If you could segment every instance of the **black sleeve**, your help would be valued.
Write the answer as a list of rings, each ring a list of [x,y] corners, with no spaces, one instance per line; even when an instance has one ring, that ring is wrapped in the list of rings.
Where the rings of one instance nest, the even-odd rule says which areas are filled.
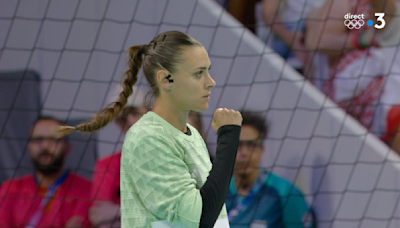
[[[201,217],[200,220],[200,228],[212,228],[214,225],[221,211],[226,199],[232,175],[237,152],[241,127],[236,125],[221,126],[217,133],[218,135],[216,155],[214,161],[214,163],[207,180],[200,190],[203,204]]]

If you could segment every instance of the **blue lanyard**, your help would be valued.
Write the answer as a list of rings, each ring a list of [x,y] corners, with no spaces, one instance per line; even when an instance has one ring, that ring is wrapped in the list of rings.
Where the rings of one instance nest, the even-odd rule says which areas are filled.
[[[47,190],[45,195],[41,203],[41,208],[43,203],[43,208],[45,207],[50,199],[54,194],[57,189],[65,180],[69,173],[69,171],[67,170],[58,178],[57,179],[53,185]]]
[[[242,197],[238,199],[238,202],[235,208],[234,208],[228,212],[228,217],[229,221],[232,221],[240,212],[244,210],[258,193],[264,181],[265,177],[267,174],[267,172],[262,172],[258,177],[257,181],[254,183],[251,191],[246,197]]]
[[[32,228],[36,227],[43,214],[44,209],[60,185],[64,182],[67,177],[69,173],[68,169],[67,171],[64,172],[46,192],[46,193],[40,204],[39,208],[31,218],[29,222],[26,227],[27,228]],[[38,181],[35,175],[36,184],[37,183],[38,185]]]
[[[50,198],[52,197],[59,186],[60,185],[64,182],[67,177],[69,173],[69,172],[67,169],[61,176],[57,178],[57,179],[53,184],[53,185],[49,187],[41,203],[41,206],[43,203],[45,207],[46,206]],[[35,175],[35,180],[38,185],[40,183]],[[44,202],[45,200],[45,204]]]

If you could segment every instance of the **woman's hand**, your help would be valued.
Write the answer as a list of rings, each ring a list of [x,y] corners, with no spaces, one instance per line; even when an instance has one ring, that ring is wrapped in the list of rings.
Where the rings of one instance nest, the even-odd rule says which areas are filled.
[[[217,132],[220,127],[227,125],[236,125],[241,126],[242,122],[242,118],[241,114],[237,111],[232,110],[229,110],[225,108],[220,108],[216,110],[215,109],[212,125],[213,129]]]

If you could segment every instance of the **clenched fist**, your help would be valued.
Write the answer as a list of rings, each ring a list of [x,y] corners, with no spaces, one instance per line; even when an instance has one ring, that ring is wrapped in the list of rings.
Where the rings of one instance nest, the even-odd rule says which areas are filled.
[[[219,108],[215,110],[213,118],[212,125],[212,126],[216,133],[220,127],[227,125],[236,125],[241,126],[242,122],[242,117],[240,113],[240,112],[232,110],[232,109],[229,110],[225,108]]]

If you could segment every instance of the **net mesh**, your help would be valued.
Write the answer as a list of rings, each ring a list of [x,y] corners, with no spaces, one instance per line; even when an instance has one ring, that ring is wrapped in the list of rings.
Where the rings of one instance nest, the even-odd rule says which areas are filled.
[[[201,42],[208,51],[213,66],[210,73],[218,85],[212,91],[209,109],[202,114],[203,126],[210,151],[214,154],[216,143],[216,135],[210,125],[213,112],[217,107],[252,110],[267,118],[270,126],[260,166],[287,179],[300,188],[316,213],[319,227],[398,227],[400,222],[398,204],[400,196],[398,157],[382,142],[370,133],[301,76],[266,45],[263,38],[259,39],[213,1],[201,0],[168,0],[164,1],[148,0],[122,1],[100,0],[72,0],[67,2],[43,0],[0,1],[0,85],[1,89],[0,126],[0,182],[33,172],[27,149],[30,125],[38,115],[51,115],[64,120],[68,123],[75,124],[88,119],[108,104],[110,94],[121,81],[121,77],[127,68],[126,50],[132,45],[147,44],[157,34],[171,30],[186,32]],[[89,178],[93,176],[93,169],[97,158],[117,153],[121,147],[123,135],[115,124],[111,124],[97,133],[90,135],[73,134],[70,138],[74,146],[72,155],[68,157],[67,167]],[[393,67],[397,62],[397,47],[393,52],[388,72],[392,75],[398,76]],[[137,87],[145,90],[149,89],[141,71]],[[264,27],[257,24],[255,30],[260,33]]]

